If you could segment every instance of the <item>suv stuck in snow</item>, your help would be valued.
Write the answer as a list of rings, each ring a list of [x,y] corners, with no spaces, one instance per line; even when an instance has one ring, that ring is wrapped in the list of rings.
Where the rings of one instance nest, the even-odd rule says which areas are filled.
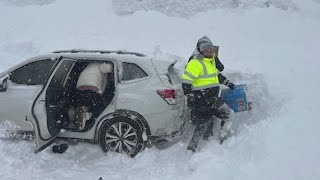
[[[161,141],[173,141],[183,133],[187,115],[187,110],[178,72],[174,67],[175,60],[161,60],[149,57],[139,53],[118,51],[82,50],[62,50],[31,58],[19,64],[0,74],[0,122],[7,121],[12,122],[17,126],[13,134],[20,135],[32,134],[36,145],[35,152],[39,152],[49,146],[57,138],[81,140],[100,144],[103,150],[124,153],[134,157],[146,147]],[[80,130],[69,126],[70,119],[67,113],[68,109],[66,100],[72,92],[76,90],[76,83],[82,70],[91,62],[105,62],[112,65],[113,70],[107,74],[106,89],[102,95],[103,101],[103,107],[97,115],[89,118],[86,122],[84,128]]]

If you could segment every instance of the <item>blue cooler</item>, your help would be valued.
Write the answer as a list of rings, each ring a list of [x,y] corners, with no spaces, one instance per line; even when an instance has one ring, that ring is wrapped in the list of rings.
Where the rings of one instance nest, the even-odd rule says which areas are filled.
[[[221,92],[221,96],[224,100],[227,105],[235,112],[247,111],[252,109],[252,102],[248,102],[247,100],[246,91],[247,88],[246,85],[236,85],[234,90],[228,89],[223,89]]]

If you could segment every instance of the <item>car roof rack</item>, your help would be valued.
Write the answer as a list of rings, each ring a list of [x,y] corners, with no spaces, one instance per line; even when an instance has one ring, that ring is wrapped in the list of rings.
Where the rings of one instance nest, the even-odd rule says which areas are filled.
[[[145,57],[146,55],[140,53],[134,52],[120,51],[122,50],[117,51],[113,51],[101,50],[85,50],[73,49],[71,50],[62,50],[52,52],[54,53],[93,53],[108,54],[113,53],[120,54],[124,54],[135,55],[141,57]]]

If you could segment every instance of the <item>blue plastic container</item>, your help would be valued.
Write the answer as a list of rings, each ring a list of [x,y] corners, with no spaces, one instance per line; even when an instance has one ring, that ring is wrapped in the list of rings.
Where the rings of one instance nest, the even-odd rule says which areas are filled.
[[[252,109],[252,102],[248,102],[247,100],[246,91],[247,86],[243,84],[241,85],[236,85],[234,90],[228,89],[226,89],[222,90],[221,95],[221,96],[229,107],[235,112],[247,111]]]

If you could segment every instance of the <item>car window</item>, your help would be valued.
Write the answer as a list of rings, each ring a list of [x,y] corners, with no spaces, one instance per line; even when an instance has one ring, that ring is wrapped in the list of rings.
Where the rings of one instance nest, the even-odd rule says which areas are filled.
[[[65,60],[61,62],[58,69],[55,71],[54,75],[51,80],[49,87],[52,88],[59,88],[63,87],[66,80],[66,78],[70,72],[73,66],[74,66],[74,62],[69,60]]]
[[[137,65],[133,63],[129,63],[123,62],[122,65],[122,76],[121,80],[124,81],[132,80],[137,79],[143,78],[148,76],[148,74],[142,69]]]
[[[54,63],[54,61],[49,59],[48,60],[44,60],[32,62],[21,67],[17,69],[10,73],[10,79],[13,83],[27,85],[44,85],[52,69],[51,69]]]

